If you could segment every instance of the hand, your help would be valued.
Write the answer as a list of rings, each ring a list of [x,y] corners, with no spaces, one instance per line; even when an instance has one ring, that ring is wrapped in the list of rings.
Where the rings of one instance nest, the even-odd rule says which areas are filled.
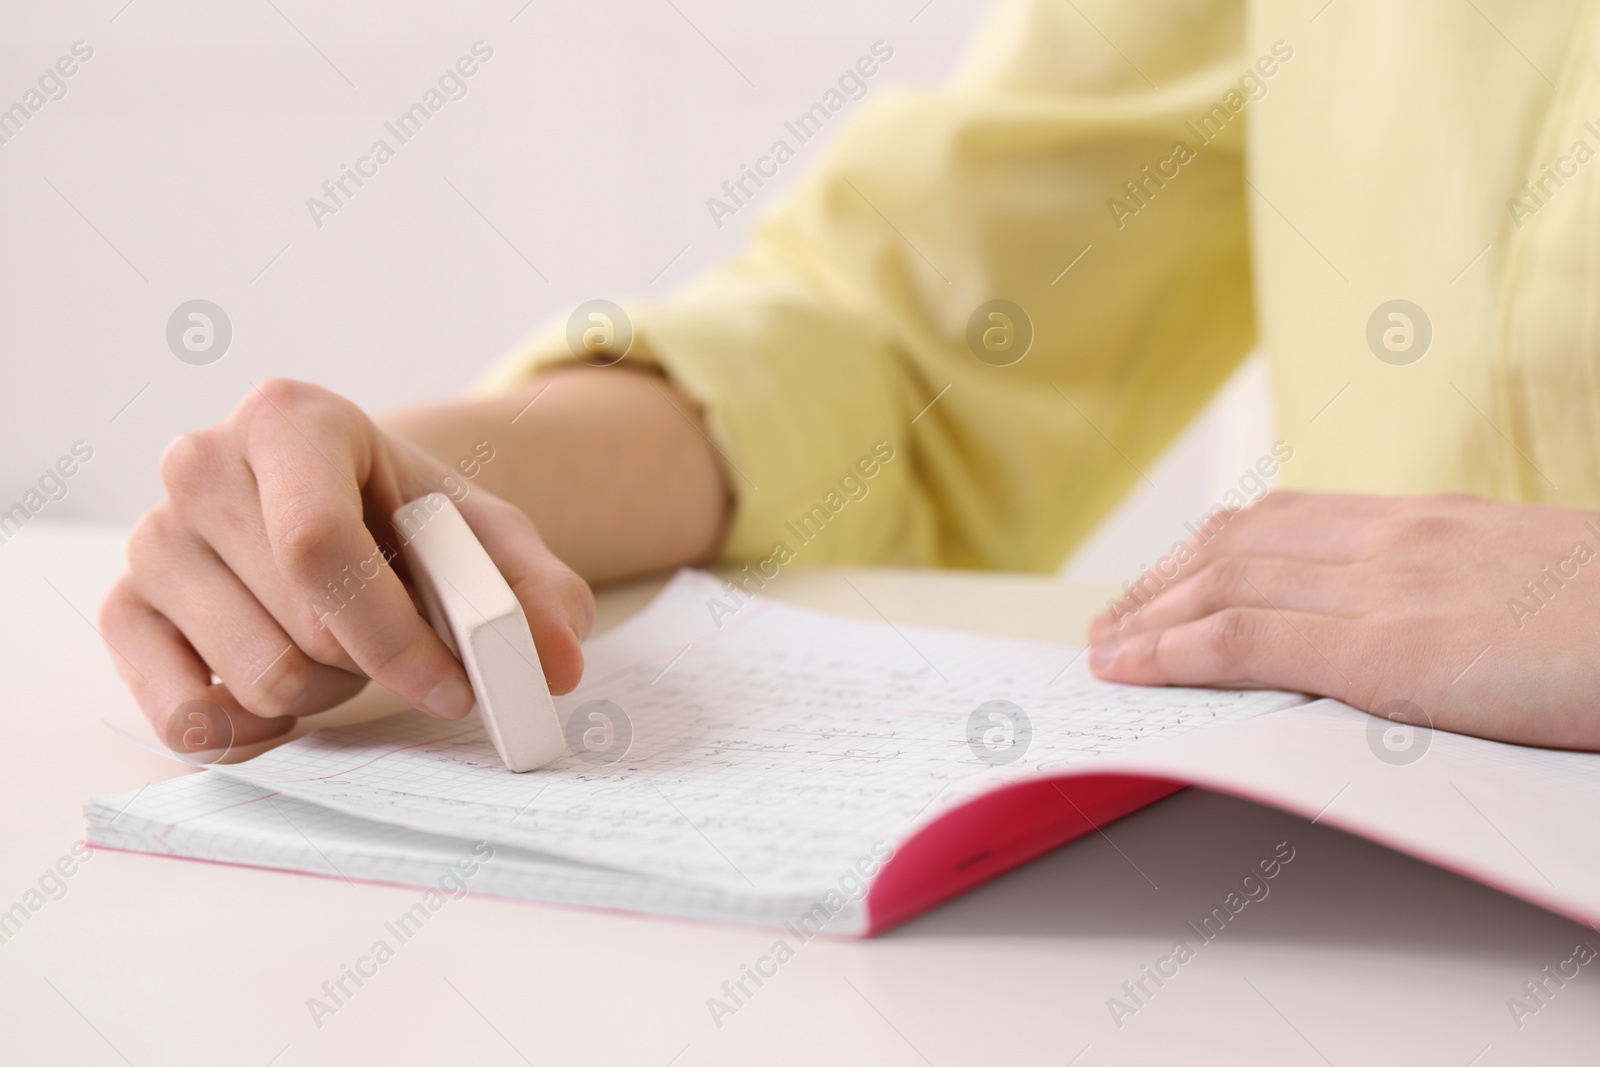
[[[278,379],[255,388],[223,423],[179,437],[163,456],[161,473],[169,495],[138,522],[128,548],[129,567],[102,604],[99,623],[121,675],[156,730],[173,748],[184,750],[189,708],[215,706],[229,719],[234,750],[289,733],[294,719],[340,704],[373,679],[415,706],[443,720],[466,716],[474,700],[463,668],[421,615],[401,577],[387,564],[401,543],[388,518],[397,506],[432,491],[447,491],[515,592],[526,615],[552,691],[571,691],[583,672],[580,642],[593,621],[594,602],[587,584],[549,551],[527,515],[381,429],[351,403],[316,386]]]
[[[1274,492],[1256,506],[1231,515],[1222,511],[1204,529],[1209,541],[1193,540],[1130,585],[1129,593],[1091,624],[1091,670],[1106,680],[1137,684],[1283,688],[1333,697],[1369,712],[1499,740],[1552,747],[1600,749],[1600,514],[1567,508],[1492,502],[1467,496],[1379,497]]]

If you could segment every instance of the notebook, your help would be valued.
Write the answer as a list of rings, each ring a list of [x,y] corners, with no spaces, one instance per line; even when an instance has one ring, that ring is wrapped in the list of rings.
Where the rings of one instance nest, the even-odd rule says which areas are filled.
[[[1339,704],[1282,692],[1124,687],[1092,678],[1079,648],[839,617],[759,598],[734,598],[718,578],[685,570],[637,615],[587,644],[582,686],[556,701],[572,754],[537,772],[509,773],[476,722],[438,722],[417,712],[308,735],[244,763],[217,767],[87,803],[88,839],[94,846],[514,898],[856,936],[873,935],[1192,783],[1247,797],[1371,837],[1586,922],[1600,919],[1600,756],[1531,749],[1394,725]]]

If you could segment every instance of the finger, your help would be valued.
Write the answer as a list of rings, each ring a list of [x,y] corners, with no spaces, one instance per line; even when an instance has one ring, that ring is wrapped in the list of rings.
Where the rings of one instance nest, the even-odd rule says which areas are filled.
[[[1091,623],[1090,639],[1097,644],[1126,640],[1132,634],[1171,627],[1213,614],[1228,607],[1256,607],[1348,618],[1360,611],[1362,588],[1355,579],[1355,568],[1273,557],[1225,556],[1208,560],[1152,596],[1123,610],[1104,612]]]
[[[1363,494],[1274,490],[1254,506],[1261,509],[1278,509],[1368,517],[1387,517],[1420,513],[1452,513],[1481,506],[1485,503],[1484,498],[1469,493],[1453,492],[1390,496]]]
[[[258,390],[265,407],[249,421],[246,456],[260,488],[261,510],[273,560],[296,594],[309,601],[347,566],[379,556],[377,544],[365,525],[361,487],[373,473],[374,454],[354,441],[343,411],[318,411],[319,393],[307,399],[292,382],[272,387],[278,398]],[[360,586],[338,612],[325,619],[330,631],[364,673],[417,707],[445,720],[464,717],[475,701],[462,666],[418,612],[400,579],[385,565]],[[280,399],[300,418],[292,422]]]
[[[1210,560],[1231,556],[1275,556],[1317,563],[1344,564],[1357,562],[1370,554],[1370,542],[1377,525],[1364,518],[1341,515],[1255,507],[1232,513],[1219,508],[1212,517],[1190,527],[1194,535],[1125,584],[1125,593],[1115,601],[1108,613],[1117,618],[1134,613],[1166,586]]]
[[[594,617],[594,598],[586,582],[549,550],[526,514],[512,504],[485,494],[470,494],[457,506],[515,593],[527,619],[549,688],[557,695],[572,691],[582,678],[583,660],[580,642],[590,632]]]
[[[1167,629],[1144,632],[1117,643],[1098,646],[1090,654],[1091,671],[1105,680],[1131,684],[1282,688],[1341,698],[1349,690],[1348,669],[1337,664],[1354,661],[1352,623],[1311,614],[1252,608],[1232,608]]]
[[[1273,490],[1254,507],[1269,510],[1275,509],[1312,513],[1359,516],[1378,516],[1394,514],[1407,498],[1344,493],[1310,492],[1287,490]]]
[[[312,660],[292,640],[231,570],[206,546],[171,521],[168,509],[156,508],[141,521],[129,543],[130,572],[137,592],[155,611],[176,626],[209,669],[218,677],[243,708],[260,717],[295,716],[321,711],[349,699],[365,685],[365,679]]]
[[[1233,514],[1224,520],[1225,512],[1219,514],[1216,522],[1201,524],[1199,535],[1190,540],[1190,548],[1200,558],[1228,555],[1268,555],[1332,564],[1357,562],[1367,554],[1366,537],[1374,526],[1366,516],[1299,507],[1267,507],[1255,506]]]
[[[276,567],[262,514],[258,483],[242,456],[243,443],[227,433],[210,430],[185,434],[170,445],[162,457],[161,473],[170,495],[161,508],[172,512],[183,535],[196,538],[227,568],[304,654],[318,663],[353,673],[360,670],[324,623],[325,617],[338,611],[357,578],[343,572],[330,578],[314,600],[297,594]]]
[[[171,728],[185,725],[176,719],[176,713],[197,703],[219,709],[229,722],[226,732],[233,748],[261,743],[288,733],[295,725],[291,718],[259,718],[240,706],[223,687],[211,684],[209,669],[176,627],[143,600],[125,575],[109,593],[100,610],[100,626],[118,670],[156,734],[175,751],[190,753],[194,748],[184,744],[186,731]]]

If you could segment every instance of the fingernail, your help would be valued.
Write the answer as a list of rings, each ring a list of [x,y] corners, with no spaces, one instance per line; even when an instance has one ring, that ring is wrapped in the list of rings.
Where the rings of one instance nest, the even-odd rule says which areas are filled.
[[[1114,660],[1120,647],[1120,643],[1094,645],[1091,649],[1089,659],[1091,669],[1102,670],[1108,667]]]
[[[424,709],[439,718],[451,720],[463,718],[471,711],[475,703],[475,698],[469,685],[461,677],[451,676],[438,683],[423,700]]]

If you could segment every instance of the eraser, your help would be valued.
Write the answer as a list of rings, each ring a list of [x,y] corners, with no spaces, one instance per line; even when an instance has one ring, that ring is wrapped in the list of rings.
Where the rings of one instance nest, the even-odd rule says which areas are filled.
[[[542,767],[566,754],[565,740],[524,612],[513,591],[451,500],[442,493],[431,493],[397,508],[392,517],[405,563],[433,628],[462,662],[470,682],[482,724],[502,761],[511,771],[522,772]]]

